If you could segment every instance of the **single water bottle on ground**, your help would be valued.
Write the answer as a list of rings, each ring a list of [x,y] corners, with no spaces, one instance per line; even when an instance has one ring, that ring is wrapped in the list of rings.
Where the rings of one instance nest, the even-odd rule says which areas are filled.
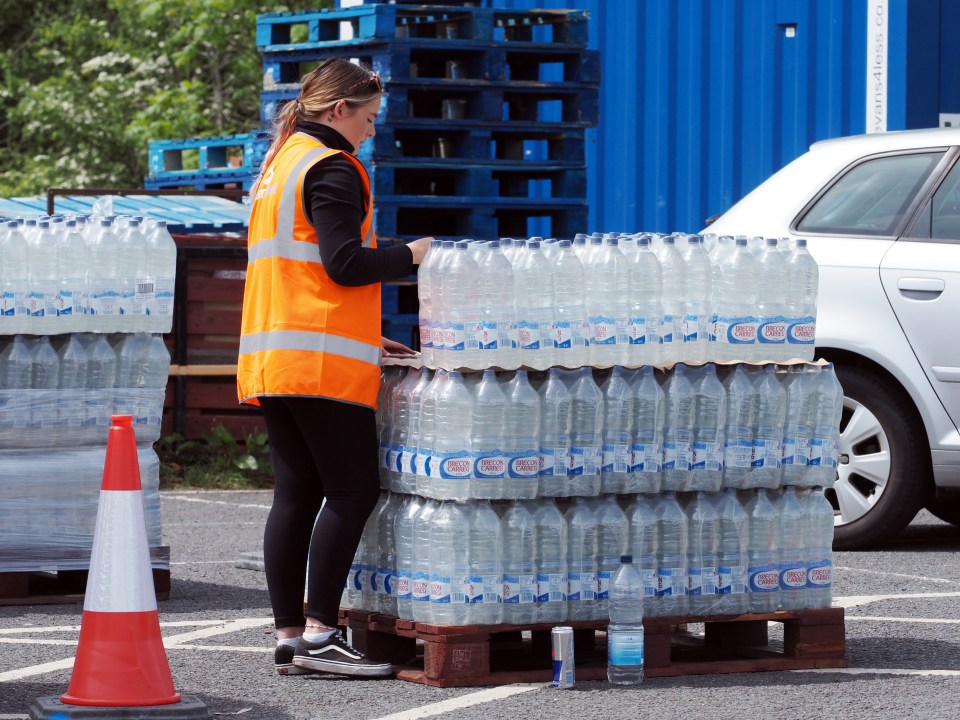
[[[607,631],[608,653],[608,683],[620,685],[632,685],[641,683],[643,679],[644,647],[643,604],[643,586],[641,577],[633,565],[632,555],[622,555],[621,566],[614,577],[611,587],[609,609],[609,623]]]

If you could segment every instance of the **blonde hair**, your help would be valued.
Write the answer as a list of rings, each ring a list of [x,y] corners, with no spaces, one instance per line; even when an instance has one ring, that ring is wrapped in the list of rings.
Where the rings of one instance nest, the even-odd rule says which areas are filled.
[[[257,177],[250,191],[250,197],[254,198],[265,169],[285,142],[295,132],[297,120],[312,119],[331,109],[342,99],[350,107],[364,105],[378,99],[382,93],[382,85],[379,75],[364,63],[355,63],[339,58],[332,58],[324,61],[315,69],[301,78],[301,90],[297,98],[284,104],[277,113],[272,122],[273,137]]]

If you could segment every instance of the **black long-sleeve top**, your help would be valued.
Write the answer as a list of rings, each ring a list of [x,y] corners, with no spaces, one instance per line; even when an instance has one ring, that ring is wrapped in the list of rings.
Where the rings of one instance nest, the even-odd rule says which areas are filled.
[[[342,155],[334,155],[315,164],[306,174],[303,185],[303,207],[308,219],[317,232],[321,261],[328,276],[336,283],[346,286],[358,286],[402,278],[410,275],[413,269],[413,254],[405,245],[374,249],[362,247],[361,226],[366,213],[362,181],[356,166]],[[300,119],[295,129],[317,139],[327,147],[353,153],[355,148],[341,134],[329,126]]]

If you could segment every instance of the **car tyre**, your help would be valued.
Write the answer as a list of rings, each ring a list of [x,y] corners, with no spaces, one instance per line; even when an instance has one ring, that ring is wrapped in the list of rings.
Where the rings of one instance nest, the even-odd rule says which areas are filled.
[[[947,523],[960,526],[960,504],[955,500],[948,502],[938,501],[934,501],[927,504],[926,509],[937,518]]]
[[[837,364],[836,372],[844,392],[844,405],[840,429],[840,461],[837,485],[829,495],[837,513],[833,547],[842,550],[867,548],[891,539],[908,525],[928,499],[931,483],[929,444],[920,417],[908,396],[888,378],[870,369]]]

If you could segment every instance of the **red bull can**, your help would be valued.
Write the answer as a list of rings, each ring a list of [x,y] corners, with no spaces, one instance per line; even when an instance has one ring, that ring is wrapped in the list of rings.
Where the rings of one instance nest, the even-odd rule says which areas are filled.
[[[574,639],[573,627],[552,627],[551,637],[553,670],[553,687],[564,689],[574,687],[575,681]]]

